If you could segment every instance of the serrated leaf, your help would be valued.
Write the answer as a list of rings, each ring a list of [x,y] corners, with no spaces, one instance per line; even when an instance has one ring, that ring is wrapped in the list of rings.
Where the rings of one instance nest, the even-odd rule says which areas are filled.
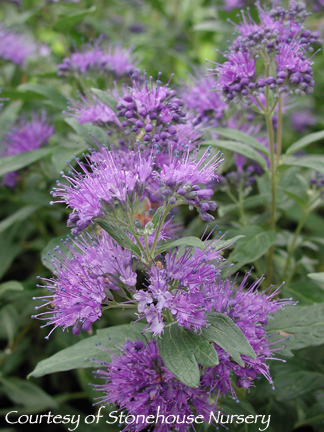
[[[281,339],[285,336],[290,338],[285,342],[286,348],[280,351],[281,355],[288,357],[292,357],[293,355],[292,350],[297,350],[311,346],[317,346],[324,343],[324,303],[321,303],[310,306],[286,306],[284,310],[279,310],[275,313],[273,321],[270,321],[266,328],[269,333],[274,334],[278,333],[277,339]]]
[[[228,150],[233,151],[246,157],[257,162],[266,172],[267,170],[267,164],[264,158],[255,150],[249,146],[235,141],[230,141],[214,140],[205,142],[204,141],[204,145],[210,145],[214,147]]]
[[[164,328],[164,332],[161,338],[158,338],[158,342],[159,352],[164,363],[168,370],[173,374],[184,384],[192,388],[198,388],[200,381],[200,371],[193,351],[187,348],[183,335],[185,330],[176,323],[172,323]]]
[[[35,212],[38,208],[37,206],[27,206],[20,209],[19,210],[0,222],[0,233],[1,233],[14,224],[14,223],[22,221],[29,217],[29,216]]]
[[[241,131],[236,129],[224,128],[213,128],[209,130],[227,138],[237,141],[241,143],[246,144],[256,149],[261,152],[267,156],[269,156],[269,152],[267,148],[261,143],[256,139],[250,135],[248,135]]]
[[[0,177],[10,172],[19,170],[47,156],[53,152],[54,148],[52,147],[47,147],[39,149],[18,154],[12,156],[8,156],[0,159]]]
[[[294,143],[287,149],[286,154],[288,156],[304,148],[310,144],[317,141],[324,139],[324,131],[322,131],[318,132],[312,133],[302,138]]]
[[[244,362],[241,357],[241,354],[256,360],[256,354],[246,338],[242,331],[234,322],[231,318],[224,314],[215,312],[206,313],[207,320],[210,325],[208,328],[202,328],[202,335],[210,341],[214,342],[230,354],[234,361],[243,367],[244,367]]]
[[[20,282],[13,280],[12,281],[8,281],[1,284],[0,285],[0,297],[7,291],[23,291],[24,288]]]
[[[116,224],[110,221],[103,220],[99,220],[98,222],[97,220],[98,225],[106,231],[118,244],[131,251],[135,256],[140,257],[141,257],[141,253],[139,247],[135,244],[132,241],[127,235],[123,229],[122,229]]]
[[[108,106],[114,111],[116,112],[117,103],[116,99],[107,92],[102,91],[102,90],[94,88],[91,88],[91,92],[95,94],[95,95],[100,101]]]
[[[102,350],[98,344],[100,344],[118,354],[119,350],[116,344],[123,346],[127,340],[134,341],[138,339],[145,340],[142,335],[145,325],[140,323],[134,324],[125,324],[98,330],[96,335],[81,341],[55,354],[50,357],[39,362],[33,372],[29,373],[28,377],[40,377],[51,373],[65,371],[80,368],[94,368],[98,365],[88,360],[89,358],[101,361],[109,361],[110,357],[108,353]]]

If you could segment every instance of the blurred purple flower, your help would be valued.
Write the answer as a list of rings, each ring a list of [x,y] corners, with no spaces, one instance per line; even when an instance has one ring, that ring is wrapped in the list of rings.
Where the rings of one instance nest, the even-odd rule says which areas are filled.
[[[32,38],[25,34],[12,32],[8,29],[4,28],[0,22],[0,58],[7,60],[19,65],[19,66],[23,66],[26,60],[30,58],[33,58],[39,55],[39,48],[36,44]]]
[[[297,110],[292,113],[290,117],[290,121],[291,127],[297,131],[298,132],[304,132],[306,131],[308,127],[315,126],[317,122],[316,116],[315,115],[312,110],[308,109],[300,109],[302,110]]]
[[[54,127],[49,122],[44,111],[41,114],[33,113],[31,121],[29,121],[22,119],[17,126],[13,126],[10,131],[6,134],[1,141],[1,157],[11,156],[17,154],[37,149],[47,144],[48,141],[54,132]],[[5,176],[3,184],[13,187],[15,186],[16,173],[10,173]]]

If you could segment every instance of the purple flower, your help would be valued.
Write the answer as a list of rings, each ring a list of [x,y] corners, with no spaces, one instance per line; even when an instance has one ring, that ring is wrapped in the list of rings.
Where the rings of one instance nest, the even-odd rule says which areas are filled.
[[[77,119],[80,124],[88,123],[89,122],[101,126],[105,126],[114,123],[121,128],[121,125],[115,113],[112,108],[107,105],[103,103],[94,95],[87,98],[81,95],[80,96],[81,100],[73,102],[69,109],[70,111],[74,111],[73,113],[69,112],[69,114]]]
[[[58,75],[63,76],[63,75],[79,73],[84,74],[88,72],[93,72],[105,74],[112,74],[117,78],[119,78],[134,71],[138,63],[134,56],[132,48],[123,48],[120,44],[116,45],[111,45],[107,48],[102,46],[102,38],[99,38],[91,44],[87,44],[81,47],[81,51],[76,51],[68,58],[64,58],[62,63],[58,65]]]
[[[199,160],[195,158],[196,154],[190,154],[189,151],[180,153],[179,151],[169,152],[169,160],[162,165],[161,170],[153,172],[153,177],[158,180],[162,189],[162,193],[170,205],[185,203],[197,208],[203,220],[212,220],[213,218],[207,211],[216,209],[215,203],[208,200],[213,196],[213,189],[201,189],[201,185],[205,185],[218,177],[215,172],[222,160],[222,154],[218,153],[207,161],[210,156],[210,147],[202,156]]]
[[[134,299],[139,302],[138,305],[139,317],[147,319],[148,325],[148,330],[155,335],[159,335],[163,330],[165,325],[163,316],[168,309],[179,325],[192,330],[200,329],[206,325],[205,311],[204,306],[204,298],[201,292],[202,286],[207,283],[216,283],[220,269],[219,264],[223,259],[219,251],[216,247],[220,238],[216,238],[202,249],[198,249],[187,248],[180,257],[178,250],[171,251],[164,257],[164,265],[150,268],[147,291],[141,290],[134,294]]]
[[[245,368],[232,361],[229,354],[215,344],[215,348],[220,360],[219,365],[207,369],[202,381],[204,385],[209,386],[220,394],[230,393],[236,399],[236,395],[231,382],[231,376],[236,375],[236,383],[237,387],[250,388],[254,380],[259,374],[264,375],[273,385],[267,363],[268,360],[279,360],[274,357],[274,352],[280,348],[273,348],[265,328],[269,319],[278,309],[282,309],[285,305],[292,304],[291,300],[281,300],[277,298],[280,288],[273,291],[269,290],[263,292],[258,290],[263,279],[257,280],[246,290],[246,286],[249,273],[247,273],[236,291],[234,282],[229,279],[221,280],[215,284],[204,284],[202,289],[206,311],[223,313],[229,316],[242,331],[258,357],[255,360],[242,355],[245,364]]]
[[[95,389],[104,392],[104,396],[97,398],[98,402],[106,405],[111,404],[117,405],[121,410],[126,409],[129,416],[144,416],[145,420],[150,414],[155,417],[157,413],[161,416],[154,426],[154,432],[168,432],[172,426],[166,422],[174,423],[177,431],[185,432],[189,430],[190,425],[182,421],[184,416],[195,415],[202,415],[204,419],[208,420],[211,410],[216,408],[208,402],[208,394],[202,387],[190,388],[179,382],[169,370],[165,367],[158,350],[157,342],[154,340],[148,341],[146,346],[142,341],[138,340],[134,342],[127,341],[118,355],[106,350],[112,357],[111,362],[99,363],[106,368],[94,372],[98,377],[104,380],[103,384],[95,386]],[[141,419],[137,424],[135,422],[125,427],[122,431],[139,431],[147,428],[150,425]],[[168,419],[163,422],[163,417]]]
[[[217,120],[219,120],[223,118],[226,105],[221,99],[218,93],[214,91],[215,89],[216,83],[214,78],[210,76],[204,76],[196,72],[195,76],[190,77],[190,81],[188,83],[184,83],[180,89],[181,98],[184,102],[187,108],[195,111],[200,116],[201,122],[212,116]]]
[[[62,197],[58,202],[66,203],[75,212],[69,215],[68,226],[73,227],[72,234],[76,235],[85,228],[96,218],[103,218],[108,212],[114,212],[117,204],[126,212],[139,201],[143,200],[147,196],[147,192],[150,187],[151,174],[153,170],[153,159],[151,155],[133,151],[126,152],[110,151],[103,148],[97,159],[100,162],[92,162],[89,156],[87,158],[88,165],[77,160],[81,173],[77,172],[71,165],[73,171],[70,175],[66,175],[61,171],[61,175],[70,185],[65,185],[58,182],[58,187],[53,188],[52,197]],[[92,156],[97,156],[93,152]]]
[[[233,10],[234,9],[240,8],[244,6],[244,3],[246,3],[246,0],[223,0],[224,6],[224,10],[229,11]]]
[[[10,30],[5,28],[0,24],[0,58],[7,60],[19,65],[19,66],[23,66],[27,59],[36,57],[38,54],[38,48],[33,39],[31,39],[28,35],[24,34],[11,32]]]
[[[54,128],[48,121],[48,120],[44,111],[40,114],[33,113],[31,121],[21,119],[19,124],[17,126],[13,126],[9,132],[3,137],[1,144],[1,157],[11,156],[17,154],[37,149],[42,146],[47,144],[48,141],[54,132]],[[15,186],[16,173],[10,173],[5,176],[3,184],[13,187]]]
[[[290,121],[291,127],[297,131],[298,132],[305,132],[308,127],[315,126],[317,122],[317,120],[315,114],[309,109],[300,109],[302,110],[297,110],[292,113],[290,117]]]
[[[123,296],[122,287],[133,287],[136,283],[136,274],[132,269],[132,254],[113,241],[104,231],[100,237],[88,234],[82,236],[77,240],[68,239],[64,244],[68,247],[69,254],[67,255],[58,247],[54,249],[56,253],[50,256],[55,269],[53,279],[43,279],[46,285],[42,285],[52,294],[41,298],[45,304],[37,308],[48,306],[49,311],[44,312],[32,317],[48,321],[45,326],[55,325],[48,336],[59,326],[65,329],[73,325],[73,334],[78,335],[82,329],[87,332],[93,323],[101,317],[103,304],[108,304],[113,298],[111,291],[117,291]]]

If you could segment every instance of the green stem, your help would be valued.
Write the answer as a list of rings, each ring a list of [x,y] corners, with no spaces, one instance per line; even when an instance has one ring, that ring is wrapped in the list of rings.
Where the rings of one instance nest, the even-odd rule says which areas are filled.
[[[282,148],[282,103],[282,95],[280,92],[279,96],[278,107],[278,121],[277,140],[277,163],[278,165],[280,160]]]
[[[296,244],[301,231],[306,221],[309,211],[308,207],[307,207],[303,209],[303,212],[298,224],[294,235],[293,240],[288,250],[288,253],[283,273],[282,278],[283,281],[286,278],[287,274],[290,264],[291,259],[296,248]],[[289,282],[291,280],[292,274],[291,274],[289,278]]]
[[[244,198],[242,184],[241,182],[239,189],[239,198],[238,202],[240,217],[242,226],[246,226],[246,223],[244,209]]]
[[[270,169],[271,191],[271,200],[270,223],[270,230],[274,232],[276,231],[276,222],[275,218],[276,214],[276,190],[277,186],[276,175],[275,147],[274,138],[274,133],[272,121],[272,115],[269,109],[269,96],[268,85],[267,87],[267,100],[266,104],[267,106],[265,116],[268,133],[270,148]],[[274,245],[272,245],[269,250],[268,258],[267,263],[267,281],[270,285],[272,281],[273,261],[274,249]]]
[[[158,238],[164,222],[168,214],[172,207],[171,205],[167,205],[167,206],[161,218],[157,228],[154,240],[151,251],[151,256],[154,261],[155,256],[154,255],[154,254],[158,240]]]

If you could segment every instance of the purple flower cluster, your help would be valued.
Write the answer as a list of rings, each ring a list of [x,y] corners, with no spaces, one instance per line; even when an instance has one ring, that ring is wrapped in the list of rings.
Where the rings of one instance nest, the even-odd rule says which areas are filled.
[[[15,33],[4,27],[0,23],[0,58],[10,61],[22,67],[27,59],[36,57],[39,53],[39,49],[33,40],[29,36],[25,34]]]
[[[54,132],[54,127],[49,122],[44,111],[41,115],[33,113],[31,121],[21,119],[18,125],[11,128],[11,130],[5,135],[1,141],[1,157],[11,156],[17,154],[37,149],[46,144]],[[16,174],[13,172],[6,175],[3,184],[13,187],[15,186]]]
[[[146,197],[150,188],[154,161],[151,155],[133,151],[126,152],[110,151],[103,147],[98,158],[92,151],[92,155],[100,162],[93,162],[90,156],[86,157],[87,164],[76,159],[81,172],[76,171],[72,166],[68,176],[61,172],[62,177],[70,184],[66,185],[59,182],[51,193],[54,198],[58,196],[62,199],[55,202],[65,202],[73,211],[68,218],[68,226],[73,227],[72,234],[77,235],[97,218],[104,218],[108,212],[114,214],[117,207],[121,208],[125,213],[130,210],[135,211],[133,207]]]
[[[311,57],[307,57],[307,52],[313,52],[313,45],[318,45],[322,43],[319,37],[319,32],[312,32],[304,28],[303,24],[308,15],[304,4],[291,1],[287,10],[277,6],[266,12],[257,1],[256,5],[259,15],[260,25],[254,21],[249,12],[242,11],[242,16],[239,24],[233,23],[238,34],[225,55],[226,60],[224,63],[215,63],[217,68],[211,69],[218,77],[216,87],[222,91],[223,99],[226,104],[230,101],[239,102],[242,98],[245,103],[252,103],[250,96],[257,96],[264,91],[267,86],[276,93],[289,93],[294,90],[297,95],[310,94],[313,90],[314,84]],[[263,76],[258,73],[257,63],[263,64],[264,70]],[[276,70],[274,74],[270,75],[270,70]]]
[[[116,291],[123,296],[123,287],[132,287],[136,285],[137,275],[132,269],[133,258],[131,252],[123,249],[104,232],[99,236],[87,234],[76,240],[69,238],[63,243],[69,249],[66,255],[59,247],[55,247],[55,254],[48,254],[52,257],[50,262],[54,267],[54,277],[50,279],[43,279],[46,285],[38,285],[46,288],[51,294],[45,297],[40,297],[45,304],[35,308],[38,309],[47,305],[51,309],[32,317],[49,321],[42,327],[55,325],[46,338],[59,326],[65,329],[73,325],[73,334],[78,335],[81,330],[88,331],[93,323],[101,317],[103,305],[114,299],[111,291]]]
[[[145,416],[136,424],[126,426],[123,430],[139,431],[153,426],[145,421],[150,416],[156,417],[158,412],[160,416],[154,427],[154,432],[167,432],[174,428],[176,431],[183,432],[189,430],[190,425],[183,421],[183,417],[187,418],[195,416],[195,412],[202,416],[207,421],[214,406],[208,402],[208,394],[203,387],[190,388],[179,382],[165,366],[159,352],[156,340],[148,341],[146,345],[139,340],[134,342],[128,341],[120,349],[120,356],[106,350],[112,357],[111,363],[105,362],[99,363],[106,368],[93,372],[106,382],[94,387],[105,394],[99,398],[97,403],[118,405],[122,409],[126,409],[130,416]]]
[[[72,53],[70,57],[64,58],[62,63],[58,65],[58,76],[64,76],[72,74],[85,74],[91,72],[105,74],[111,74],[116,78],[120,78],[124,75],[131,73],[135,70],[138,63],[133,53],[133,48],[123,48],[120,44],[107,47],[102,46],[102,38],[98,38],[94,43],[84,45],[79,52],[78,50]]]

